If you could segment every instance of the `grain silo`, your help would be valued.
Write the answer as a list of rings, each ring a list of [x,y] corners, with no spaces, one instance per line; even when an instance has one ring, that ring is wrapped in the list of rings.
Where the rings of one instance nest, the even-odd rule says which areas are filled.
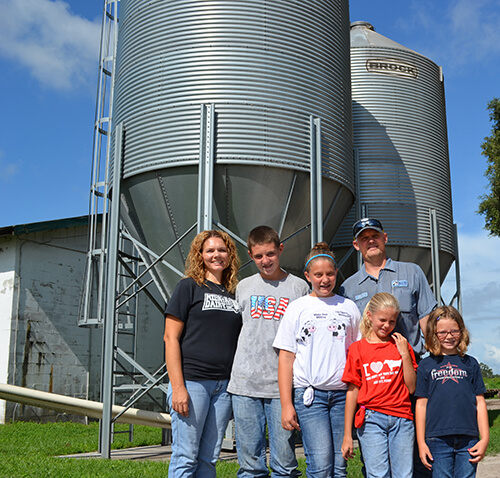
[[[283,238],[290,237],[282,259],[287,270],[299,271],[310,245],[309,225],[311,221],[310,178],[312,150],[319,151],[322,169],[324,239],[330,241],[354,198],[354,175],[352,159],[352,130],[349,62],[348,0],[317,0],[309,2],[286,2],[274,0],[232,1],[181,0],[169,1],[122,0],[120,4],[120,24],[115,75],[114,104],[114,125],[124,124],[125,134],[123,154],[122,217],[127,229],[150,250],[158,255],[175,243],[165,259],[181,272],[195,229],[177,242],[197,221],[198,202],[204,191],[198,181],[204,164],[213,165],[213,179],[207,187],[214,227],[224,227],[244,240],[252,227],[266,223],[278,230]],[[156,277],[166,298],[180,277],[166,266],[157,266]],[[152,262],[155,256],[146,254],[146,260]]]
[[[354,145],[357,182],[357,199],[333,241],[341,257],[352,250],[352,224],[361,217],[376,217],[381,220],[389,237],[387,252],[393,259],[418,263],[431,278],[431,226],[430,211],[434,209],[438,224],[440,276],[443,281],[455,257],[455,250],[443,75],[440,67],[427,58],[377,33],[368,22],[351,23],[351,62]],[[353,253],[344,265],[343,273],[346,278],[357,270],[355,258]]]

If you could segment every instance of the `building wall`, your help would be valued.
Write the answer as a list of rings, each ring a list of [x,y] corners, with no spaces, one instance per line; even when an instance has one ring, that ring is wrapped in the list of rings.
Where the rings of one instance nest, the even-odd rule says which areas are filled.
[[[16,238],[11,236],[6,238],[0,238],[0,383],[7,383],[9,366],[9,354],[11,342],[12,330],[12,321],[13,311],[15,307],[15,286],[16,274],[15,276]],[[0,423],[1,417],[5,416],[6,402],[0,400]]]
[[[6,383],[83,399],[100,400],[100,387],[102,336],[102,329],[97,327],[79,327],[77,323],[87,250],[87,226],[78,226],[17,235],[9,244],[9,254],[0,253],[0,286],[9,291],[0,301],[13,303],[17,293],[18,299],[17,308],[11,305],[10,314],[2,309],[0,320],[3,341],[3,329],[12,331],[10,345],[7,353],[0,357],[0,375],[7,366],[5,362],[8,354],[8,374],[2,378]],[[137,353],[142,359],[141,365],[148,369],[154,370],[163,360],[163,316],[145,299],[139,301],[140,333],[145,334],[146,338],[137,340]],[[45,421],[75,418],[62,413],[7,402],[6,412],[0,415],[0,420],[39,419]],[[15,277],[12,267],[9,272],[7,264],[15,264]]]

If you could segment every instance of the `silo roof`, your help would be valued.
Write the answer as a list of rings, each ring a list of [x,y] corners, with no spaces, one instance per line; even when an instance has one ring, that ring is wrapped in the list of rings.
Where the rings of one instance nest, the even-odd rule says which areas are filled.
[[[388,48],[407,51],[421,55],[420,54],[376,32],[373,25],[365,21],[357,21],[350,24],[350,34],[351,48],[364,48],[368,47],[381,48]]]

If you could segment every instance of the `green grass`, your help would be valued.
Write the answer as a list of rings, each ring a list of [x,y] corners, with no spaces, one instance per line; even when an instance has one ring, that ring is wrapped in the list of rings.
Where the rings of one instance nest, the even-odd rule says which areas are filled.
[[[490,441],[487,452],[487,455],[496,455],[500,454],[500,410],[490,410],[488,413],[490,429]]]
[[[496,376],[495,377],[489,378],[483,378],[486,388],[487,389],[500,389],[500,377]]]
[[[55,477],[60,478],[131,477],[163,477],[167,475],[168,466],[167,462],[144,461],[59,458],[56,456],[97,451],[98,445],[98,424],[93,422],[88,425],[72,423],[56,423],[42,424],[22,422],[0,425],[0,478],[38,478]],[[128,434],[117,434],[112,449],[161,444],[161,429],[149,427],[134,426],[134,442],[128,442]],[[500,410],[489,411],[491,439],[487,454],[491,455],[500,454]],[[217,476],[221,478],[235,478],[238,467],[236,462],[219,462],[217,466]],[[348,463],[348,478],[361,478],[359,457]],[[299,467],[305,478],[305,459],[299,459]],[[125,430],[127,425],[117,425],[118,430]]]

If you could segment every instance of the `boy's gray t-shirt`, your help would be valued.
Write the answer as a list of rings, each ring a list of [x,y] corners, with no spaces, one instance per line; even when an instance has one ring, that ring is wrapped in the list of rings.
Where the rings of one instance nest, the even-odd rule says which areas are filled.
[[[309,287],[306,281],[290,274],[280,281],[267,281],[258,273],[243,280],[237,286],[236,297],[241,309],[243,324],[239,337],[228,388],[229,392],[238,395],[260,398],[279,398],[278,379],[278,353],[273,349],[272,345],[282,317],[289,303],[309,292]]]

